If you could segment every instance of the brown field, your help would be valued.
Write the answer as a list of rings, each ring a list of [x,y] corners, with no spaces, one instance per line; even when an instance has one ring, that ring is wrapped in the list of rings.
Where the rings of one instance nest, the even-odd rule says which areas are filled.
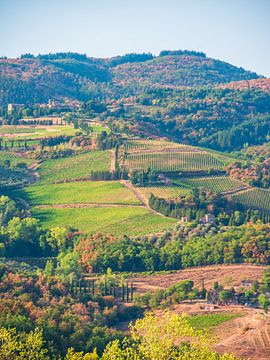
[[[218,312],[235,313],[239,314],[239,317],[228,321],[217,327],[213,328],[213,336],[216,337],[215,348],[219,353],[233,353],[243,359],[260,360],[266,360],[270,359],[270,315],[265,313],[259,309],[254,309],[236,305],[210,307],[203,301],[185,301],[180,304],[172,307],[172,310],[178,313],[184,312],[190,315]],[[265,267],[251,264],[241,264],[239,265],[220,265],[191,268],[175,272],[170,274],[144,275],[135,276],[131,279],[136,287],[136,290],[142,293],[168,287],[182,280],[193,280],[195,286],[200,288],[203,278],[206,289],[212,287],[214,280],[226,287],[240,287],[243,280],[260,280]]]
[[[139,292],[144,292],[169,287],[178,282],[184,280],[193,280],[195,287],[201,287],[202,280],[204,279],[204,284],[206,288],[212,287],[214,281],[217,281],[226,287],[230,287],[232,286],[237,287],[241,285],[241,281],[246,280],[260,280],[261,278],[264,267],[263,266],[247,264],[236,265],[220,265],[191,268],[182,270],[167,274],[147,275],[140,275],[132,277],[131,279]]]
[[[215,330],[215,335],[219,337],[219,341],[215,348],[218,352],[235,353],[236,355],[245,359],[258,360],[270,360],[270,315],[255,309],[246,309],[242,311],[243,316],[226,322],[217,328]]]
[[[215,306],[215,309],[209,311],[204,301],[194,302],[186,301],[171,308],[174,312],[179,314],[183,312],[187,313],[189,315],[197,315],[219,313],[234,313],[240,316],[230,320],[229,320],[218,326],[214,327],[211,331],[215,339],[215,343],[214,347],[217,352],[222,353],[233,353],[243,359],[258,360],[266,360],[270,359],[270,315],[263,312],[262,310],[249,308],[242,306],[235,305],[225,306]]]

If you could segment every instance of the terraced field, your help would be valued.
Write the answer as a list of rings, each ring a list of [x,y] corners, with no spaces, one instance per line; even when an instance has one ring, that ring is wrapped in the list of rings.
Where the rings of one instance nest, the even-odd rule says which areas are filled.
[[[31,210],[33,215],[41,220],[44,227],[65,226],[69,226],[87,233],[95,233],[99,231],[116,235],[122,235],[126,234],[130,236],[143,235],[160,232],[172,226],[177,222],[173,219],[164,217],[153,214],[148,209],[141,207],[106,207],[84,208],[49,208],[43,209],[35,207]]]
[[[145,198],[149,199],[150,195],[152,194],[157,197],[162,198],[170,199],[175,198],[179,196],[184,196],[189,194],[190,190],[186,188],[176,187],[177,186],[169,187],[161,186],[157,186],[155,187],[143,187],[137,188],[140,192]]]
[[[234,200],[235,200],[246,207],[251,208],[256,208],[269,211],[270,213],[270,191],[265,189],[253,188],[238,193],[236,194],[231,195]]]
[[[110,166],[110,151],[93,151],[86,153],[70,157],[52,160],[52,159],[45,162],[40,166],[39,170],[41,177],[40,184],[46,184],[58,182],[68,181],[82,179],[87,179],[92,171],[105,171],[109,170]]]
[[[41,205],[70,204],[114,204],[121,204],[140,205],[140,203],[132,191],[117,181],[85,181],[81,182],[75,182],[58,184],[40,185],[35,185],[27,188],[23,191],[14,191],[12,196],[18,196],[28,201],[32,206]]]
[[[217,176],[213,177],[197,177],[185,178],[181,179],[181,183],[184,183],[192,187],[203,188],[209,189],[209,190],[217,193],[224,192],[241,188],[245,186],[242,182],[238,180],[232,179],[226,176]]]

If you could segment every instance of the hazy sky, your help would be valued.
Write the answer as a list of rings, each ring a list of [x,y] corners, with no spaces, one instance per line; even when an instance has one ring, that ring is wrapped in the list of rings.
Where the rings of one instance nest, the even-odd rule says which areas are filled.
[[[130,52],[151,52],[155,54],[164,49],[189,49],[203,51],[209,56],[223,60],[270,77],[270,0],[114,0],[0,0],[0,56],[16,57],[23,53],[29,52],[34,54],[64,51],[74,51],[97,57],[109,57]]]

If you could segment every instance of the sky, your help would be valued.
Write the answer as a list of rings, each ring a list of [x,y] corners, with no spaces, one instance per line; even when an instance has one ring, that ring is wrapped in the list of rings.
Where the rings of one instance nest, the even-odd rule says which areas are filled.
[[[157,55],[161,50],[191,49],[204,52],[210,57],[222,60],[249,70],[255,71],[259,74],[270,77],[270,0],[114,0],[0,0],[0,56],[17,57],[25,53],[31,53],[35,55],[42,53],[69,51],[83,53],[91,57],[109,57],[134,52],[150,52]]]

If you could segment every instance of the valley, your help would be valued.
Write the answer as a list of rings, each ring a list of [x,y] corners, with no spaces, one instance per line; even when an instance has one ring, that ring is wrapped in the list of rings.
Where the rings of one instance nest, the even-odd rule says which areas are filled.
[[[186,51],[163,51],[157,57],[150,54],[130,54],[108,59],[96,59],[74,53],[61,53],[14,59],[0,59],[0,213],[0,337],[24,339],[35,335],[52,359],[79,360],[113,359],[116,352],[126,359],[125,351],[139,353],[145,340],[154,355],[145,359],[156,360],[162,353],[169,360],[166,346],[182,358],[230,360],[243,359],[266,360],[269,356],[269,328],[270,200],[269,123],[270,104],[269,79],[221,61],[209,58],[202,52]],[[178,337],[179,332],[191,340],[188,345]],[[134,331],[129,326],[130,322],[139,330]],[[137,339],[136,331],[145,334]]]

